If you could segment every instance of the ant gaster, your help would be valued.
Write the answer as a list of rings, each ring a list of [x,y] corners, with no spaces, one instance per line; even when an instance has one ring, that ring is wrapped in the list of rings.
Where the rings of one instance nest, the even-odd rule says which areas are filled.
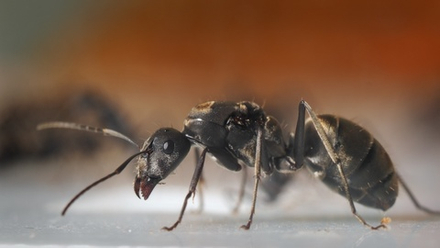
[[[112,173],[93,183],[80,192],[67,204],[62,213],[63,216],[72,203],[89,189],[109,178],[120,173],[134,158],[138,157],[136,177],[134,183],[134,190],[137,196],[147,199],[156,185],[164,179],[179,165],[189,152],[191,144],[203,149],[197,162],[193,176],[178,219],[172,226],[162,228],[171,232],[182,220],[188,201],[194,195],[202,174],[206,153],[210,154],[221,166],[233,171],[239,171],[245,166],[254,167],[254,185],[252,205],[248,222],[240,228],[249,229],[254,215],[258,188],[262,174],[269,175],[275,170],[283,172],[293,172],[305,166],[327,186],[347,199],[353,215],[364,225],[372,229],[385,228],[384,224],[373,226],[369,224],[357,213],[354,202],[370,207],[385,210],[389,209],[395,202],[398,192],[398,184],[401,184],[417,208],[427,213],[436,214],[440,213],[421,206],[395,169],[386,151],[370,133],[360,126],[349,120],[331,115],[316,115],[307,102],[300,101],[295,134],[290,134],[288,144],[284,140],[282,130],[279,123],[274,117],[266,115],[262,108],[253,102],[225,102],[211,101],[197,105],[191,110],[184,122],[183,132],[170,128],[160,128],[144,143],[139,152],[131,156]],[[131,139],[113,130],[96,128],[72,123],[58,122],[50,122],[39,125],[36,129],[57,128],[64,128],[90,131],[118,137],[135,144]],[[305,121],[306,111],[311,118]]]

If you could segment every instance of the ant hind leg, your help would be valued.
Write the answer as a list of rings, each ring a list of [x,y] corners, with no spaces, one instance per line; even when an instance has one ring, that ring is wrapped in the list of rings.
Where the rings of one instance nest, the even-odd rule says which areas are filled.
[[[348,182],[344,171],[341,164],[341,160],[338,154],[334,149],[328,137],[325,132],[321,122],[308,103],[304,101],[300,101],[300,110],[305,108],[310,116],[313,124],[327,152],[333,163],[336,165],[341,178],[345,193],[351,209],[352,214],[365,226],[369,227],[370,229],[374,230],[382,228],[386,228],[386,225],[382,224],[377,226],[373,226],[369,224],[358,214],[353,201],[349,188]]]
[[[416,208],[420,210],[429,214],[438,215],[440,215],[440,211],[438,211],[432,210],[420,204],[416,198],[415,197],[415,196],[409,188],[407,184],[405,183],[400,175],[396,173],[398,180],[403,187],[404,190],[406,191]]]

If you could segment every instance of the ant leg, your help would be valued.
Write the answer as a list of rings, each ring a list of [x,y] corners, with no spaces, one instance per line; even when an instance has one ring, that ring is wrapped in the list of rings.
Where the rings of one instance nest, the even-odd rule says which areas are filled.
[[[304,160],[305,133],[305,108],[303,102],[305,101],[301,101],[299,106],[297,123],[295,133],[293,139],[293,156],[295,167],[295,169],[300,169],[303,165]]]
[[[197,190],[200,200],[199,207],[197,211],[196,209],[196,213],[200,213],[203,212],[204,206],[204,202],[203,187],[205,184],[205,180],[202,171],[199,181],[197,185]],[[196,146],[195,151],[195,155],[196,161],[199,159],[200,155],[200,151]],[[194,192],[193,196],[193,200],[194,200],[195,194]],[[197,163],[196,164],[197,166]]]
[[[414,205],[420,210],[427,213],[436,215],[440,215],[440,211],[437,211],[429,209],[428,208],[421,205],[415,197],[411,190],[409,188],[400,175],[396,173],[398,179],[402,186],[409,196]]]
[[[243,201],[245,190],[246,183],[247,179],[247,167],[243,167],[242,178],[240,185],[239,193],[237,201],[235,206],[232,211],[233,214],[237,214],[240,207]]]
[[[171,231],[175,228],[181,223],[187,204],[188,200],[192,197],[191,196],[195,195],[196,188],[201,176],[204,164],[205,158],[206,153],[208,149],[204,148],[198,161],[190,184],[189,191],[186,196],[178,219],[171,227],[163,227],[162,229],[164,230]]]
[[[260,127],[258,130],[257,136],[257,140],[255,154],[255,162],[254,169],[255,167],[254,176],[254,184],[253,197],[251,210],[250,214],[249,219],[246,225],[242,225],[241,228],[247,230],[249,229],[251,224],[252,224],[253,216],[255,212],[255,209],[257,194],[261,173],[261,168],[260,170],[261,165],[262,137],[262,131]]]
[[[312,109],[308,103],[303,100],[300,103],[300,109],[305,108],[310,116],[313,124],[317,132],[327,151],[327,153],[330,157],[333,163],[337,166],[343,185],[346,195],[348,201],[351,209],[352,214],[365,226],[369,227],[370,229],[375,230],[381,228],[385,228],[387,227],[383,224],[376,226],[372,226],[365,221],[357,212],[349,190],[348,182],[344,171],[341,164],[341,161],[338,155],[335,151],[329,140],[319,119]]]

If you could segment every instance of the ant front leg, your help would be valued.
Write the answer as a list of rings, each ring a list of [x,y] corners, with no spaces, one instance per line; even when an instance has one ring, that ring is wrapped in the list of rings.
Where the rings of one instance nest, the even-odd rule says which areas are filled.
[[[205,160],[206,153],[208,149],[204,148],[198,161],[190,184],[189,191],[186,196],[178,219],[171,227],[163,227],[162,229],[167,231],[171,231],[175,228],[181,223],[187,204],[188,200],[193,196],[195,195],[196,189],[196,188],[201,177]]]
[[[197,189],[198,195],[200,200],[199,207],[196,211],[197,214],[202,213],[204,208],[204,202],[203,187],[205,184],[205,180],[202,172],[200,176],[200,177],[199,181],[197,185]],[[196,147],[194,151],[195,157],[195,159],[197,162],[200,156],[200,151],[198,147]],[[193,198],[194,200],[195,195],[194,193]],[[196,163],[196,167],[197,165],[199,163]]]
[[[304,152],[304,124],[302,120],[304,120],[305,111],[306,109],[311,119],[313,124],[316,131],[326,150],[328,155],[336,166],[342,181],[342,185],[344,189],[346,198],[348,200],[352,213],[363,225],[368,227],[374,230],[381,228],[386,228],[385,224],[381,224],[377,226],[373,226],[367,223],[357,212],[350,192],[347,178],[341,164],[341,160],[338,153],[334,149],[329,139],[319,118],[314,112],[308,103],[302,100],[299,106],[299,114],[298,121],[302,122],[297,124],[303,128],[300,128],[300,133],[295,134],[295,136],[299,135],[299,139],[295,137],[295,146],[300,146],[300,148],[294,149]],[[296,157],[304,159],[304,157],[299,154]],[[297,162],[301,162],[301,165],[303,161],[294,161]],[[296,130],[298,131],[298,125]]]
[[[259,183],[261,179],[261,162],[262,142],[262,132],[261,128],[258,128],[256,147],[255,154],[254,176],[254,186],[253,197],[250,216],[248,221],[246,225],[242,225],[241,228],[247,230],[249,229],[252,223],[254,212],[255,214],[255,209],[257,194]]]

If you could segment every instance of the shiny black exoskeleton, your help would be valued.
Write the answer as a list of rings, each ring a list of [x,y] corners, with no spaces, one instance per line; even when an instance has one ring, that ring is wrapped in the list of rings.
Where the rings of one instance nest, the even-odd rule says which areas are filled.
[[[358,125],[346,119],[329,115],[320,115],[318,117],[332,146],[346,177],[351,196],[353,200],[366,206],[386,210],[394,204],[398,193],[398,178],[391,161],[387,153],[378,141],[367,131]],[[305,163],[310,170],[329,187],[333,190],[344,196],[346,195],[342,178],[340,173],[329,155],[314,126],[310,120],[306,126],[305,133],[306,137],[305,142]]]
[[[394,204],[398,193],[398,183],[400,182],[418,208],[428,213],[439,214],[420,205],[396,171],[386,151],[372,135],[360,126],[346,119],[330,115],[316,115],[305,101],[300,101],[297,124],[295,134],[290,134],[287,142],[285,142],[282,130],[276,119],[268,115],[254,102],[220,102],[212,101],[197,105],[190,112],[185,120],[183,132],[170,128],[162,128],[157,131],[144,143],[139,152],[131,156],[111,174],[95,182],[76,195],[63,210],[63,215],[73,202],[85,192],[99,183],[121,172],[131,160],[138,156],[137,171],[134,186],[136,195],[147,199],[156,185],[170,174],[181,162],[189,152],[191,144],[203,149],[198,161],[178,219],[175,224],[163,229],[172,230],[181,222],[189,199],[193,196],[202,174],[206,154],[209,153],[222,166],[233,171],[239,171],[245,166],[254,168],[254,186],[252,206],[249,221],[241,227],[249,230],[254,214],[258,188],[262,173],[269,175],[275,170],[283,172],[294,172],[305,165],[310,171],[331,189],[346,197],[354,215],[361,223],[373,229],[377,229],[386,225],[371,226],[357,213],[353,201],[371,207],[386,210]],[[48,123],[40,125],[39,129],[50,128],[67,128],[91,131],[119,137],[133,143],[130,139],[115,131],[63,123]],[[309,121],[305,119],[306,112],[310,115]]]
[[[257,139],[257,134],[260,129],[264,134],[262,138],[261,161],[261,168],[264,173],[270,174],[274,167],[279,167],[282,162],[288,158],[287,149],[283,136],[281,128],[277,120],[270,116],[266,116],[264,112],[259,106],[252,102],[217,102],[213,101],[201,104],[192,109],[189,114],[184,123],[184,129],[182,133],[194,143],[207,148],[209,153],[223,166],[229,170],[238,171],[244,166],[254,167],[256,158],[255,154]]]

